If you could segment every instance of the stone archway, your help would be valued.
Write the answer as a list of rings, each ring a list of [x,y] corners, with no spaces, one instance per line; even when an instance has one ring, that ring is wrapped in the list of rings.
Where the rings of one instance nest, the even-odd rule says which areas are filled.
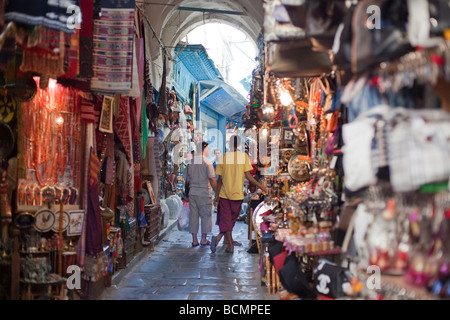
[[[203,0],[136,0],[136,4],[143,9],[146,16],[149,22],[146,26],[147,39],[151,39],[146,44],[146,58],[152,61],[151,73],[153,85],[157,88],[160,86],[162,74],[162,55],[163,49],[167,52],[169,56],[173,56],[173,49],[190,31],[205,23],[216,22],[225,23],[238,29],[248,36],[254,43],[257,47],[257,39],[262,31],[264,16],[263,1],[233,0],[208,1]],[[170,83],[172,72],[172,63],[167,63],[167,82]]]

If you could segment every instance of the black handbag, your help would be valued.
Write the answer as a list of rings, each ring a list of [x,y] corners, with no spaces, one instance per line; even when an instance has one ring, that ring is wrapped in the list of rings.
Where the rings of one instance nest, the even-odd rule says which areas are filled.
[[[314,288],[320,296],[321,295],[336,299],[345,296],[346,287],[350,287],[350,283],[351,277],[348,270],[324,259],[320,259],[318,265],[314,270],[315,279],[314,280]]]
[[[318,1],[314,0],[308,2],[306,21],[305,31],[312,44],[314,51],[324,51],[332,49],[336,32],[339,26],[344,19],[347,8],[344,1],[326,0],[322,0]]]
[[[332,71],[332,65],[329,53],[325,51],[314,51],[311,46],[305,46],[301,43],[294,41],[287,41],[282,43],[271,43],[268,47],[268,58],[267,65],[270,71],[274,76],[282,78],[296,78],[321,76]]]
[[[398,58],[414,49],[411,45],[407,36],[408,8],[406,0],[399,0],[395,1],[385,0],[362,0],[357,6],[353,13],[352,30],[352,52],[351,56],[353,73],[360,73],[376,66],[382,62]],[[371,6],[375,6],[380,8],[380,28],[375,26],[371,28],[367,27],[368,21],[368,12]]]
[[[190,186],[190,182],[188,178],[188,172],[189,164],[186,168],[185,173],[185,185],[184,194],[185,198],[188,198],[189,196]]]
[[[301,270],[300,263],[294,252],[288,256],[287,256],[283,265],[279,272],[279,277],[280,281],[283,286],[288,292],[293,293],[297,295],[301,298],[308,299],[313,299],[317,298],[317,294],[311,287],[305,275]]]
[[[430,18],[435,22],[431,24],[431,31],[430,29],[431,36],[443,36],[446,29],[450,29],[450,0],[429,0]]]

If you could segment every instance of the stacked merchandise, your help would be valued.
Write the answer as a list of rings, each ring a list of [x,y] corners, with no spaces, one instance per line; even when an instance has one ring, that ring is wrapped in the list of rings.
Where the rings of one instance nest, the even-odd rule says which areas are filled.
[[[449,181],[450,119],[447,90],[450,79],[449,13],[447,1],[397,1],[367,0],[348,5],[342,1],[290,1],[274,0],[265,2],[264,45],[260,68],[254,73],[252,93],[254,104],[246,116],[246,136],[258,139],[261,173],[272,188],[271,194],[254,212],[253,223],[263,242],[268,243],[261,251],[262,275],[268,286],[287,296],[294,294],[303,298],[348,298],[381,299],[448,298],[448,262],[450,257],[448,231],[450,202]],[[274,278],[272,267],[279,282],[267,281]],[[430,19],[439,23],[430,25]]]
[[[97,1],[91,0],[55,1],[39,0],[32,3],[25,1],[1,2],[0,81],[2,85],[0,109],[0,153],[1,227],[0,258],[3,277],[0,284],[3,299],[38,298],[66,299],[68,293],[65,287],[53,290],[50,297],[39,289],[43,286],[55,286],[71,275],[69,266],[78,267],[81,273],[81,289],[69,292],[72,297],[90,298],[96,292],[95,288],[109,282],[116,271],[126,266],[145,244],[143,229],[159,230],[160,219],[145,221],[145,212],[141,208],[143,192],[148,189],[149,172],[154,175],[154,192],[152,200],[156,205],[163,193],[158,187],[160,149],[158,143],[148,147],[149,136],[155,136],[164,125],[177,125],[176,94],[162,87],[159,94],[153,87],[151,82],[149,53],[145,47],[146,28],[144,12],[135,8],[135,1]],[[24,288],[31,290],[26,294],[21,292]]]

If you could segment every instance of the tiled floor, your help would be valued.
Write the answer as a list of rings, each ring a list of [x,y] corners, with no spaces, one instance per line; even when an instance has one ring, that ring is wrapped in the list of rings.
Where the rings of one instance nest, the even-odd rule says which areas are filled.
[[[278,295],[268,295],[266,287],[261,285],[259,266],[259,254],[249,254],[248,225],[243,221],[238,221],[233,232],[234,239],[242,243],[241,247],[235,247],[234,254],[226,253],[222,242],[218,245],[216,253],[211,253],[209,246],[191,247],[192,238],[189,233],[178,231],[176,227],[166,234],[165,238],[156,245],[154,251],[141,259],[117,284],[105,289],[100,299],[105,300],[240,300],[279,300]],[[218,234],[218,227],[213,224],[213,234]]]

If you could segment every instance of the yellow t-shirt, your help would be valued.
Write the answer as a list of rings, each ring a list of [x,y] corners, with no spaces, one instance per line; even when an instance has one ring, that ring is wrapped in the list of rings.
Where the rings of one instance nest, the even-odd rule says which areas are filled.
[[[216,168],[216,174],[222,176],[222,186],[220,192],[219,197],[231,200],[243,200],[244,196],[243,191],[245,172],[251,171],[253,169],[248,156],[245,152],[235,151],[237,152],[228,152],[223,155],[219,161]]]

